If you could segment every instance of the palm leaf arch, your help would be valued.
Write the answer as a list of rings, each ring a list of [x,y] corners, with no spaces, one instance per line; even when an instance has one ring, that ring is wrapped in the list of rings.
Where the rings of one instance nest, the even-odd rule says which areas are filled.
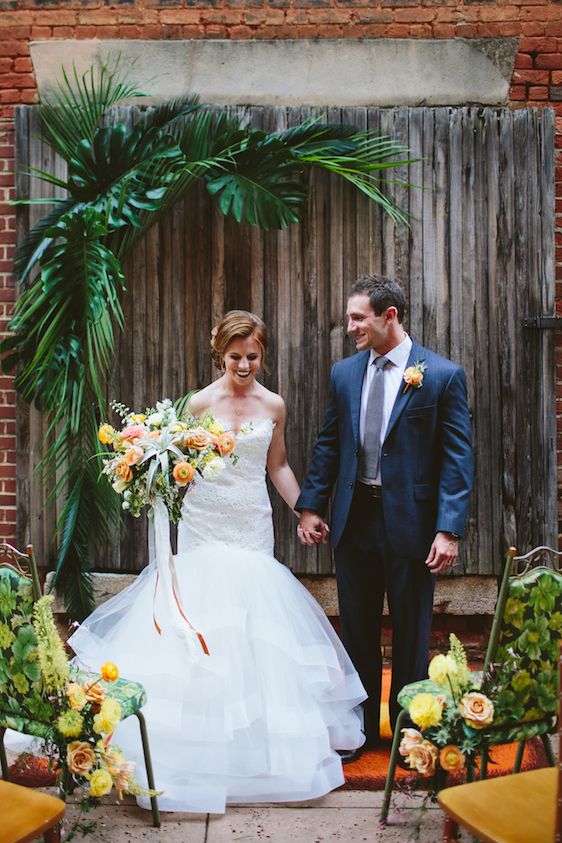
[[[13,271],[21,289],[9,327],[11,333],[1,344],[3,371],[15,371],[15,388],[26,403],[32,403],[48,417],[50,442],[38,467],[51,494],[64,500],[57,526],[57,554],[53,584],[62,592],[69,615],[81,621],[93,608],[91,564],[97,545],[109,541],[119,517],[119,500],[106,482],[99,482],[101,465],[97,439],[98,420],[106,415],[104,384],[113,364],[116,332],[125,326],[120,297],[125,286],[121,263],[137,241],[200,180],[223,214],[266,230],[284,228],[298,221],[307,199],[306,171],[316,167],[340,175],[378,204],[396,223],[407,224],[407,215],[383,193],[387,170],[410,161],[407,148],[394,140],[359,131],[354,127],[310,120],[288,130],[270,133],[248,127],[220,110],[200,104],[192,93],[147,109],[134,127],[111,122],[112,110],[123,101],[144,95],[124,75],[118,62],[81,75],[64,71],[56,88],[40,106],[43,139],[68,164],[66,181],[39,169],[31,174],[65,191],[65,198],[48,200],[52,206],[17,245]],[[18,199],[15,204],[35,204],[46,200]]]

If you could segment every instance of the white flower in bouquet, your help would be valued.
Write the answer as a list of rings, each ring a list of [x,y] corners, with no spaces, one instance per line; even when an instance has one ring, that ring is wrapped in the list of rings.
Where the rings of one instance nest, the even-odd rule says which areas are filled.
[[[225,464],[222,458],[217,456],[212,459],[208,462],[203,470],[203,478],[207,480],[212,480],[216,478],[225,468]]]

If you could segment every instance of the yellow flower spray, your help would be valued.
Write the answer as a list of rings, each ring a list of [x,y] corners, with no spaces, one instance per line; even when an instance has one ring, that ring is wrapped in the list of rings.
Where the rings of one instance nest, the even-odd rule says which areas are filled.
[[[50,594],[40,598],[35,604],[33,611],[33,626],[38,642],[38,657],[39,665],[44,684],[47,691],[55,691],[64,687],[69,675],[69,664],[64,648],[55,624],[51,606],[55,599]]]

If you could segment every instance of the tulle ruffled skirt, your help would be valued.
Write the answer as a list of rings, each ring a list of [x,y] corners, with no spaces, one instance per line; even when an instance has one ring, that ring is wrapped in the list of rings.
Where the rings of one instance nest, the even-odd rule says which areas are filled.
[[[200,648],[187,648],[184,640],[167,625],[157,591],[156,616],[162,631],[159,636],[152,619],[156,571],[151,563],[131,586],[96,610],[69,640],[80,662],[95,671],[106,660],[117,662],[122,676],[143,683],[149,697],[145,712],[157,789],[165,791],[159,801],[164,811],[224,812],[226,803],[306,800],[326,793],[344,783],[341,762],[335,750],[356,748],[363,743],[361,704],[366,695],[355,669],[319,605],[284,566],[265,553],[217,543],[200,546],[175,558],[183,605],[191,623],[203,633],[210,652],[206,657]],[[144,766],[136,717],[119,724],[113,740],[137,764],[136,777],[145,785]]]

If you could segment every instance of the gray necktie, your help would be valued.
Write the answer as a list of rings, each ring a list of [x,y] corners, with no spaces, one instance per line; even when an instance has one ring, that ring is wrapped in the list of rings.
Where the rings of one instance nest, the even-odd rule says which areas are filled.
[[[367,401],[362,456],[362,476],[366,479],[374,482],[379,472],[380,454],[381,449],[380,442],[384,405],[384,369],[389,361],[385,356],[379,356],[374,360],[375,370],[371,382]]]

